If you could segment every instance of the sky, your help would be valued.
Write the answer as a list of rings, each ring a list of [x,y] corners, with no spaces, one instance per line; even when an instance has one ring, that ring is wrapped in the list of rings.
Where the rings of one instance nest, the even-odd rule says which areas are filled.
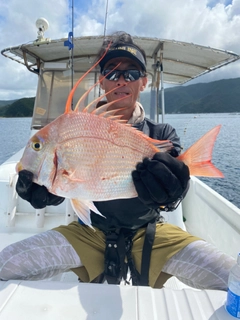
[[[108,0],[108,5],[106,25],[106,33],[110,34],[116,31],[125,31],[134,36],[156,37],[163,39],[173,39],[179,41],[191,42],[197,44],[230,51],[240,54],[240,0],[147,0]],[[45,37],[55,39],[66,37],[72,26],[72,7],[74,3],[74,36],[102,35],[105,27],[106,7],[107,0],[72,0],[57,0],[9,0],[0,2],[0,50],[36,40],[37,36],[37,30],[35,23],[38,18],[43,17],[49,21],[49,28],[45,33]],[[24,66],[0,55],[0,100],[9,100],[36,96],[37,76],[28,71]],[[189,84],[200,82],[207,82],[216,80],[240,77],[240,60],[218,70],[198,78]]]

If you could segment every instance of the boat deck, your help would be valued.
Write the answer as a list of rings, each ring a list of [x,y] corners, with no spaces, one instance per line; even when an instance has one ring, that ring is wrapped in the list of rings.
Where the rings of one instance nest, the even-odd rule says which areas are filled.
[[[152,289],[148,287],[140,287],[116,285],[98,284],[88,284],[72,282],[52,281],[9,281],[0,283],[0,316],[1,320],[15,319],[22,320],[28,319],[41,320],[55,319],[62,320],[68,319],[69,320],[83,319],[90,320],[131,320],[173,320],[177,319],[192,320],[194,319],[199,320],[229,320],[233,319],[224,308],[224,304],[226,297],[226,292],[209,290],[204,291],[189,289],[178,290],[169,288],[157,289]]]

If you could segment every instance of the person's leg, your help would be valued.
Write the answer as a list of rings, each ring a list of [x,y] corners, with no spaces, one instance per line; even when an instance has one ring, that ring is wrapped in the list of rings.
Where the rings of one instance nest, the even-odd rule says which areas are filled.
[[[227,291],[227,285],[229,272],[232,266],[236,264],[235,259],[218,250],[212,245],[204,241],[200,240],[191,243],[170,258],[164,266],[162,272],[176,276],[181,281],[189,286],[200,289],[210,289],[223,290]]]
[[[42,233],[36,235],[16,243],[10,245],[0,252],[0,280],[20,279],[25,280],[39,280],[48,278],[71,269],[82,266],[80,259],[78,255],[71,245],[61,233],[50,229],[49,231]]]

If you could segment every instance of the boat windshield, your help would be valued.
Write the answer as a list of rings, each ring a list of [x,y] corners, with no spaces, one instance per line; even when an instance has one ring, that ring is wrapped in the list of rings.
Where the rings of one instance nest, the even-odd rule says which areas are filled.
[[[39,77],[38,85],[34,108],[32,122],[32,129],[39,129],[43,127],[52,121],[60,115],[64,113],[66,103],[69,93],[71,90],[71,80],[72,78],[70,70],[64,71],[48,70],[46,71],[42,71]],[[96,80],[96,72],[93,72],[84,79],[80,84],[75,92],[72,105],[73,105],[73,109],[79,99],[83,94],[88,89],[93,85]],[[96,97],[98,96],[98,87],[93,89],[86,99],[84,104],[86,105]],[[73,83],[75,83],[84,73],[78,72],[74,72]]]

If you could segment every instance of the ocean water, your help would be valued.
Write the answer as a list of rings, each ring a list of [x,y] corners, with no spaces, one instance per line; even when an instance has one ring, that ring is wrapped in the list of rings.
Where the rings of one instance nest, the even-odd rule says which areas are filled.
[[[30,134],[30,129],[32,118],[0,118],[0,164],[5,161],[15,153],[25,146],[29,138]]]
[[[176,130],[181,139],[183,150],[185,150],[209,130],[215,126],[221,124],[222,126],[213,150],[213,164],[224,173],[224,178],[199,178],[204,182],[238,207],[240,208],[240,139],[239,141],[240,114],[228,114],[177,114],[165,116],[165,121],[171,124]],[[17,151],[26,145],[30,135],[31,118],[0,118],[0,164],[5,161]]]
[[[240,130],[240,114],[184,114],[166,115],[165,121],[171,124],[176,130],[181,139],[181,143],[184,151],[209,130],[217,125],[221,125],[221,129],[213,149],[213,159],[212,161],[217,168],[224,174],[224,178],[198,178],[208,185],[238,207],[240,208],[240,140],[239,136]]]

